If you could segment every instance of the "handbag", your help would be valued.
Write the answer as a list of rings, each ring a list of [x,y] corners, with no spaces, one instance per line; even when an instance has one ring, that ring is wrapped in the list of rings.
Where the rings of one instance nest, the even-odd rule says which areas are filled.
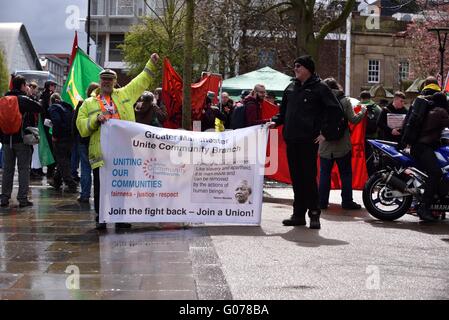
[[[24,134],[23,135],[23,143],[27,145],[34,145],[39,144],[40,138],[39,133],[39,129],[35,127],[29,127],[25,128],[25,131],[30,133]]]

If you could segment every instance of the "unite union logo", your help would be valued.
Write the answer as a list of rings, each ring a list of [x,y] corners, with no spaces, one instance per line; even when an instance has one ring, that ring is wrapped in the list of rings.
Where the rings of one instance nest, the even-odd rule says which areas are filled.
[[[144,161],[143,166],[143,171],[145,176],[150,179],[156,179],[157,176],[175,176],[177,177],[183,175],[186,171],[186,164],[179,165],[169,166],[163,163],[158,162],[158,158],[151,158]]]

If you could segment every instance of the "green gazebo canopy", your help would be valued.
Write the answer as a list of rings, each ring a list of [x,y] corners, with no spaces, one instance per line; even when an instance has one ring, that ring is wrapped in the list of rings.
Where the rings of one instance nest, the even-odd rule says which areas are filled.
[[[264,67],[264,68],[257,70],[232,78],[227,79],[223,81],[222,91],[228,92],[232,99],[239,101],[242,90],[252,90],[256,84],[261,84],[265,85],[267,91],[272,91],[276,95],[276,99],[280,100],[286,87],[290,84],[292,77],[275,70],[269,67]]]

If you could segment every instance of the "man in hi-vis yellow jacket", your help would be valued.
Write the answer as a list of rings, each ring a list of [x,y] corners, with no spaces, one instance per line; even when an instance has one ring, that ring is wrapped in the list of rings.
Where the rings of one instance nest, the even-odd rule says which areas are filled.
[[[143,71],[126,86],[119,89],[114,89],[117,81],[117,76],[115,72],[109,69],[103,70],[100,74],[100,86],[91,97],[87,98],[81,106],[79,112],[76,122],[77,127],[82,137],[90,137],[89,150],[89,160],[93,170],[94,178],[94,202],[96,214],[96,230],[102,230],[106,229],[106,223],[99,223],[100,178],[99,173],[99,168],[104,164],[102,156],[100,138],[100,129],[101,125],[110,119],[117,119],[135,122],[134,104],[145,90],[152,85],[154,78],[154,74],[159,57],[157,53],[153,53],[150,58]],[[117,223],[115,228],[128,228],[132,226],[127,223]]]

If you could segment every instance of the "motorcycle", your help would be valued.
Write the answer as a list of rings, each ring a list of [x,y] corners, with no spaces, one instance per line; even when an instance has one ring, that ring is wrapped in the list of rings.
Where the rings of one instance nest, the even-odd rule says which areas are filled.
[[[424,184],[428,176],[425,172],[421,171],[407,149],[401,150],[397,147],[398,143],[380,140],[368,140],[375,154],[375,159],[382,164],[382,168],[370,177],[366,183],[363,190],[363,201],[366,209],[375,218],[386,221],[393,221],[398,219],[408,213],[415,214],[420,203],[424,192]],[[443,177],[440,184],[438,194],[431,206],[432,214],[437,218],[445,219],[445,212],[449,210],[449,144],[445,143],[449,140],[449,130],[443,131],[442,141],[446,144],[435,151],[440,166],[443,172]]]

